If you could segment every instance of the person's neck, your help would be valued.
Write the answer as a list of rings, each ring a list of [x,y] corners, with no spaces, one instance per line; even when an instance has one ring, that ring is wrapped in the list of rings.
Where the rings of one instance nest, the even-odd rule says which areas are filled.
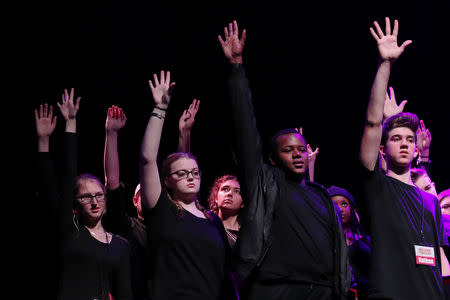
[[[189,196],[179,197],[174,197],[174,201],[176,201],[180,204],[182,208],[199,217],[203,217],[203,212],[201,212],[198,208],[196,204],[197,198],[196,196],[192,196],[188,195]]]
[[[410,165],[406,167],[402,167],[390,166],[388,164],[387,168],[386,175],[390,177],[394,178],[406,184],[414,186],[414,184],[411,178]]]
[[[105,229],[103,228],[101,220],[96,222],[85,222],[84,225],[88,231],[95,235],[103,234],[105,233]]]
[[[225,228],[232,230],[237,230],[237,232],[240,228],[240,226],[238,220],[238,215],[236,214],[228,214],[224,213],[221,211],[219,211],[219,216],[221,219],[223,223]]]
[[[296,182],[302,185],[305,184],[306,179],[304,174],[298,174],[291,172],[287,171],[289,172],[284,173],[286,174],[286,179],[288,179],[290,181]]]

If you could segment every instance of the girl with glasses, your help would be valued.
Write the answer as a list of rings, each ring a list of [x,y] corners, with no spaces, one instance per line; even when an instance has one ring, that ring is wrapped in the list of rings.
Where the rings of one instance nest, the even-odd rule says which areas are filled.
[[[154,81],[149,82],[155,104],[148,123],[141,146],[140,180],[141,188],[141,199],[144,212],[144,218],[147,225],[150,250],[152,257],[151,265],[152,299],[232,299],[233,287],[228,275],[230,249],[222,222],[219,217],[203,208],[198,199],[201,181],[201,173],[196,159],[192,154],[184,152],[171,153],[163,162],[161,168],[158,168],[157,158],[163,125],[171,97],[171,91],[175,84],[170,81],[170,72],[161,71],[160,78],[155,74]]]
[[[38,138],[37,174],[40,188],[39,193],[40,200],[48,204],[47,214],[49,227],[49,236],[54,232],[53,241],[57,247],[50,247],[60,259],[57,268],[53,270],[55,275],[56,299],[133,299],[130,280],[129,247],[128,242],[119,236],[111,234],[104,229],[102,223],[102,218],[105,212],[106,192],[104,185],[94,175],[84,174],[76,177],[77,169],[77,149],[76,116],[79,108],[80,98],[74,103],[74,93],[72,88],[70,95],[66,89],[62,97],[62,103],[57,103],[66,122],[66,128],[64,136],[64,145],[62,173],[58,180],[49,155],[49,139],[56,126],[56,119],[53,115],[53,108],[47,104],[40,106],[39,111],[35,109],[36,126]],[[58,260],[54,256],[52,261]]]

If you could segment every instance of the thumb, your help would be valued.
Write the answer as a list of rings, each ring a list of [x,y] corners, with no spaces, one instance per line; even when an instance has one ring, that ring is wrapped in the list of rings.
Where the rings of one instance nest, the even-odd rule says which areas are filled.
[[[399,108],[403,111],[405,106],[408,101],[406,100],[404,100],[400,103]]]

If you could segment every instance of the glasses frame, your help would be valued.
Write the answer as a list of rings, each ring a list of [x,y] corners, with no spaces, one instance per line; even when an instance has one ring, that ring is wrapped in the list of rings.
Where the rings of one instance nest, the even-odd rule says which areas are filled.
[[[106,201],[106,197],[105,193],[98,193],[94,195],[90,194],[91,195],[85,195],[77,196],[76,199],[77,199],[83,204],[91,204],[94,199],[94,197],[97,202],[102,202],[102,203]],[[101,199],[97,198],[99,197],[103,197]],[[88,199],[90,200],[87,200]]]
[[[176,175],[178,179],[185,179],[189,177],[189,174],[191,174],[193,178],[199,179],[200,177],[201,179],[201,171],[197,169],[192,169],[194,170],[189,171],[185,169],[182,169],[175,171],[169,174],[169,176]],[[181,171],[184,171],[186,174],[184,176],[180,177],[177,173]],[[194,175],[194,172],[198,172],[198,176]]]

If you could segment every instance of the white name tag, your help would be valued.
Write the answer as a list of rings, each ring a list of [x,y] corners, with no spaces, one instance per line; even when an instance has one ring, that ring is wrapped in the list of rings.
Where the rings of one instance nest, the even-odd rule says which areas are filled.
[[[416,261],[417,264],[422,265],[435,266],[435,255],[434,248],[430,247],[415,245],[415,249]]]

